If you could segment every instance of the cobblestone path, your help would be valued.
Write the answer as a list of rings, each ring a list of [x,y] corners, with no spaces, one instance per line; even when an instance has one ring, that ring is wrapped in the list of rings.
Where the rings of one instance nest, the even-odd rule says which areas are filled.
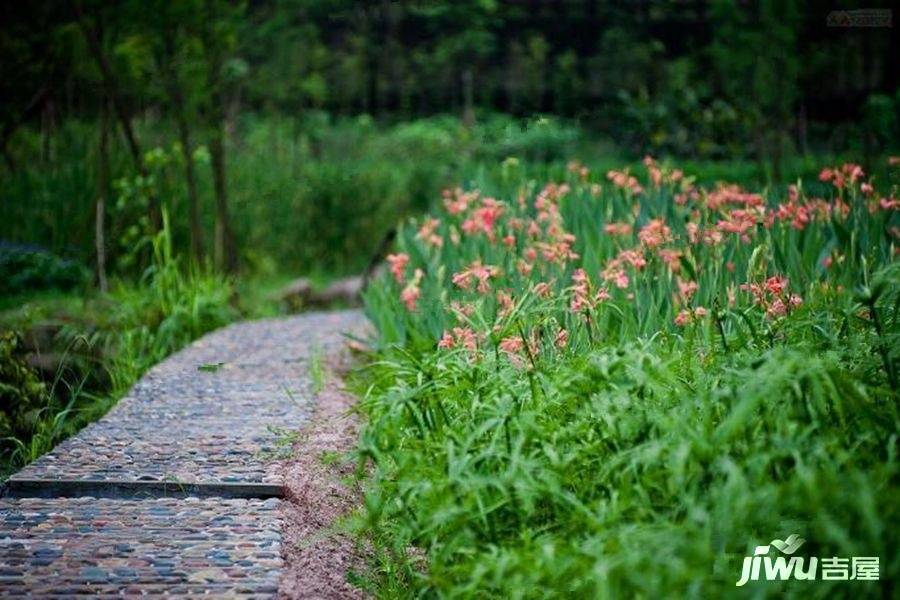
[[[270,597],[277,592],[282,561],[279,501],[283,470],[277,457],[285,452],[284,432],[298,429],[314,410],[314,364],[339,351],[344,343],[343,332],[359,332],[365,324],[361,312],[343,311],[235,324],[208,335],[155,367],[104,417],[12,477],[0,499],[0,597],[21,596],[65,597],[83,594],[122,595],[161,594]]]

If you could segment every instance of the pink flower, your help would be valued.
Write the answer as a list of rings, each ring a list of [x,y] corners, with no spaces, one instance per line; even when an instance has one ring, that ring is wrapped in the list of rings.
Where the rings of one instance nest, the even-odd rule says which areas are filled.
[[[534,267],[533,263],[523,259],[519,259],[516,264],[516,269],[522,276],[527,277],[530,275]]]
[[[766,289],[770,294],[777,295],[781,295],[788,286],[788,281],[786,278],[778,276],[773,276],[766,280],[765,285]]]
[[[671,231],[662,218],[652,220],[640,230],[638,237],[642,244],[651,249],[661,245],[666,242],[671,240]]]
[[[540,282],[534,285],[533,290],[536,296],[546,298],[550,296],[552,291],[550,283],[545,282]]]
[[[482,205],[474,211],[471,217],[463,222],[461,226],[462,230],[467,234],[471,235],[480,232],[484,233],[492,242],[495,238],[494,228],[497,221],[504,211],[502,204],[492,198],[486,198],[482,200]]]
[[[409,312],[415,311],[417,307],[417,302],[420,296],[420,288],[413,285],[411,285],[404,288],[401,293],[401,300]]]
[[[462,328],[457,326],[453,331],[458,343],[464,348],[470,351],[475,351],[477,348],[477,336],[470,328],[466,327]]]
[[[592,286],[586,271],[581,268],[577,268],[573,273],[572,277],[573,285],[570,289],[572,296],[570,302],[570,310],[575,313],[579,313],[585,310],[593,308],[595,305],[608,299],[609,296],[606,290],[602,288],[595,293],[592,293]]]
[[[472,303],[461,303],[457,301],[452,301],[450,304],[450,310],[458,316],[464,318],[471,317],[474,313],[476,309],[475,305]]]
[[[520,352],[524,347],[524,341],[519,337],[513,336],[511,337],[507,337],[500,341],[499,346],[500,350],[508,354],[514,354]]]
[[[443,349],[452,349],[458,347],[465,349],[470,352],[474,352],[477,348],[477,336],[469,327],[454,327],[451,333],[445,330],[440,341],[438,343],[438,348]]]
[[[715,189],[707,193],[705,201],[707,209],[715,211],[726,205],[737,205],[746,209],[763,206],[765,205],[765,199],[759,194],[745,192],[740,186],[733,184],[727,184],[719,183]]]
[[[566,329],[560,329],[556,336],[554,341],[554,345],[559,349],[563,349],[567,346],[568,342],[568,333]]]
[[[449,214],[456,215],[464,212],[468,209],[469,205],[477,199],[479,195],[479,191],[464,192],[458,187],[453,190],[445,190],[442,192],[445,207]]]
[[[619,171],[611,170],[607,173],[607,177],[615,186],[629,191],[633,194],[640,194],[643,190],[636,178],[630,175],[627,169],[623,171]]]
[[[745,283],[740,286],[742,290],[749,291],[753,298],[754,304],[762,308],[770,319],[786,315],[790,309],[802,304],[802,300],[799,295],[787,293],[789,282],[786,278],[776,275],[761,283]]]
[[[622,222],[620,223],[615,222],[613,223],[609,223],[604,226],[605,233],[618,236],[626,236],[631,235],[633,229],[630,224]]]
[[[787,307],[781,298],[775,298],[766,310],[766,314],[770,317],[775,317],[784,316],[787,312]]]
[[[652,182],[655,187],[659,187],[661,185],[663,178],[663,173],[657,165],[655,161],[651,156],[648,155],[644,157],[643,163],[648,170],[648,173]]]
[[[462,271],[453,275],[452,280],[453,284],[467,291],[471,289],[473,284],[477,282],[477,291],[482,294],[486,293],[490,290],[489,279],[499,274],[499,268],[492,266],[483,266],[480,261],[476,260],[468,267]]]
[[[425,220],[423,224],[418,231],[417,238],[423,240],[425,243],[435,247],[441,247],[443,244],[443,238],[435,232],[440,223],[437,219],[430,218]]]
[[[686,231],[688,235],[688,238],[691,244],[695,244],[699,243],[700,239],[700,228],[698,224],[693,222],[688,222],[685,226]]]
[[[682,252],[680,250],[670,249],[660,249],[658,253],[660,258],[673,273],[678,273],[681,268],[681,264],[680,260],[682,256]]]
[[[819,177],[820,181],[826,182],[830,182],[839,190],[844,188],[848,180],[851,185],[862,179],[865,175],[863,170],[859,165],[851,163],[846,163],[839,168],[825,168],[820,172]]]
[[[682,327],[694,322],[708,315],[707,309],[701,306],[699,306],[693,309],[687,308],[681,310],[674,319],[674,322],[677,326]]]
[[[514,307],[514,301],[512,297],[509,293],[502,291],[498,291],[496,295],[499,307],[498,313],[502,317],[504,317],[511,313]]]
[[[469,291],[472,286],[472,281],[467,271],[463,271],[458,273],[453,274],[452,279],[452,283],[458,287],[464,290]]]
[[[753,231],[758,221],[758,211],[752,211],[739,209],[735,209],[728,212],[725,220],[719,220],[716,226],[718,230],[728,233],[732,233],[740,236],[743,238],[749,238],[749,234]]]
[[[390,271],[398,283],[402,283],[404,279],[405,269],[411,258],[406,253],[400,253],[398,254],[390,254],[385,258],[389,264]]]
[[[616,260],[621,264],[627,263],[636,270],[640,270],[646,266],[647,262],[643,253],[640,249],[634,248],[636,249],[624,250],[620,252]]]
[[[624,289],[629,286],[630,280],[627,274],[622,270],[618,270],[614,275],[612,279],[616,286],[620,289]]]
[[[417,302],[421,295],[421,290],[419,286],[424,274],[421,269],[416,269],[413,277],[407,284],[401,292],[400,298],[409,312],[415,311],[417,307]]]
[[[685,281],[677,278],[677,282],[679,290],[679,294],[683,302],[688,303],[698,289],[699,287],[696,281],[689,280]]]
[[[449,331],[445,330],[441,338],[438,343],[438,349],[452,349],[455,345],[455,340]]]
[[[879,201],[879,207],[883,210],[896,210],[900,209],[900,199],[888,198],[881,198]]]

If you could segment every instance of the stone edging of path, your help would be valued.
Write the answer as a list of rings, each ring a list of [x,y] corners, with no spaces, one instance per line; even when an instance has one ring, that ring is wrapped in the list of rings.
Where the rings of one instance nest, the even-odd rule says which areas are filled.
[[[277,484],[228,482],[218,483],[162,482],[152,481],[28,479],[18,478],[5,483],[0,491],[0,497],[19,498],[31,497],[36,498],[68,498],[88,496],[96,498],[121,499],[180,498],[192,497],[203,498],[211,497],[234,498],[280,498],[284,496],[284,486]]]

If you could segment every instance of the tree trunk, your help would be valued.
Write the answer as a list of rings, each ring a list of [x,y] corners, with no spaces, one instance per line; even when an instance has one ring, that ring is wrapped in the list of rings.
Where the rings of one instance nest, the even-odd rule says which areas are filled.
[[[112,68],[107,56],[102,47],[100,36],[96,30],[85,20],[81,2],[76,2],[75,7],[78,24],[87,43],[89,49],[100,70],[106,90],[118,119],[136,170],[142,177],[147,177],[148,173],[144,164],[141,151],[132,127],[130,115],[119,94]],[[148,209],[151,228],[155,231],[160,231],[162,223],[159,201],[154,194],[148,198],[149,205]]]
[[[202,263],[204,257],[203,234],[200,218],[199,205],[199,199],[197,190],[195,168],[189,130],[186,119],[182,111],[178,110],[176,114],[176,118],[184,161],[186,182],[189,202],[190,224],[190,234],[192,255],[198,263]]]
[[[102,293],[108,292],[106,265],[105,216],[108,193],[110,186],[109,143],[109,109],[108,104],[104,98],[101,114],[99,149],[98,156],[99,160],[98,171],[98,190],[95,214],[95,244],[96,252],[98,285]]]
[[[798,115],[797,124],[798,122],[798,144],[800,148],[800,152],[804,156],[808,155],[809,151],[808,140],[808,133],[807,110],[805,104],[801,104]]]
[[[163,34],[164,40],[164,53],[160,60],[168,96],[171,104],[175,119],[184,162],[185,176],[189,208],[191,255],[198,264],[202,263],[204,258],[203,237],[199,211],[199,199],[197,190],[195,166],[191,141],[190,130],[184,108],[185,104],[185,98],[173,62],[175,58],[175,49],[171,31],[167,31]]]
[[[223,133],[223,125],[220,120],[214,129],[210,143],[210,150],[213,173],[213,179],[216,201],[215,239],[214,254],[215,262],[218,268],[227,272],[232,273],[237,270],[237,258],[235,249],[233,233],[230,226],[228,206]]]
[[[226,113],[225,97],[221,75],[223,61],[222,50],[212,31],[207,29],[202,37],[204,53],[206,58],[207,80],[210,97],[209,115],[211,164],[216,202],[214,237],[214,261],[217,268],[229,273],[237,272],[237,256],[233,232],[230,224],[228,207],[224,132]],[[208,23],[212,23],[214,12],[212,4],[207,0]]]
[[[471,67],[466,67],[463,72],[462,79],[464,102],[463,122],[466,127],[470,128],[475,124],[474,101],[474,91],[473,72]]]
[[[5,143],[0,149],[3,155],[4,161],[10,173],[16,172],[16,164]]]
[[[17,166],[14,159],[10,153],[8,147],[8,143],[11,137],[21,124],[31,118],[38,110],[42,110],[45,104],[51,96],[51,89],[49,84],[45,84],[35,93],[18,118],[10,121],[5,124],[0,135],[0,147],[2,151],[4,159],[11,173],[15,171]]]

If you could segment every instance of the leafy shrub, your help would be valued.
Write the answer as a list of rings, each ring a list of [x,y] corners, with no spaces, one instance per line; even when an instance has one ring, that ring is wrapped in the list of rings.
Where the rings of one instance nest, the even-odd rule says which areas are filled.
[[[581,133],[578,128],[555,117],[543,116],[524,121],[516,120],[500,115],[495,115],[488,118],[484,124],[479,124],[475,132],[480,141],[479,154],[498,160],[502,160],[510,156],[531,161],[546,161],[559,160],[571,155],[575,144],[581,139]]]
[[[21,438],[31,431],[49,405],[49,395],[45,385],[38,377],[35,371],[27,364],[24,354],[21,350],[21,340],[18,334],[12,331],[2,331],[0,335],[0,441],[0,447],[8,450],[10,438]]]
[[[51,290],[71,290],[82,286],[89,281],[89,273],[85,267],[72,260],[63,259],[49,252],[38,248],[18,245],[0,244],[0,294],[14,294],[28,291]]]

